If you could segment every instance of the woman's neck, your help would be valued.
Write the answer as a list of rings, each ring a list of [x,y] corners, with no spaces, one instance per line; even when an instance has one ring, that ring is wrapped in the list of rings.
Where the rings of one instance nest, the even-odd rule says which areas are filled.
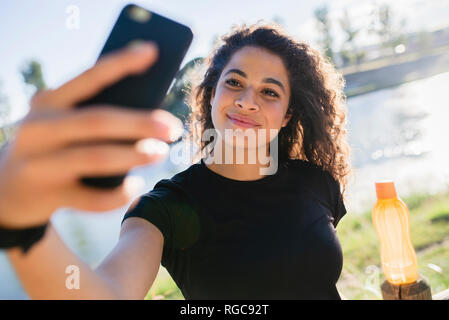
[[[229,154],[229,148],[225,148],[224,143],[223,145],[221,154],[217,153],[215,149],[205,160],[206,166],[215,173],[230,179],[244,181],[259,180],[265,176],[264,172],[268,172],[267,168],[272,164],[269,156],[269,152],[267,151],[265,156],[261,160],[256,149],[242,149],[232,148],[232,155]]]

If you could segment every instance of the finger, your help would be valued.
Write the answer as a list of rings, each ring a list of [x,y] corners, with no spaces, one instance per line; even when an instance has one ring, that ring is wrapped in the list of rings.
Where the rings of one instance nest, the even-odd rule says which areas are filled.
[[[141,73],[147,69],[157,60],[158,52],[155,44],[148,42],[144,42],[139,45],[120,50],[106,55],[99,60],[94,66],[75,78],[56,89],[42,92],[34,96],[31,102],[32,107],[41,106],[56,108],[68,108],[80,102],[92,97],[106,87],[129,75]]]
[[[169,149],[168,145],[161,141],[149,138],[138,142],[134,145],[110,144],[79,146],[62,149],[44,156],[34,157],[27,161],[27,164],[23,171],[36,181],[42,181],[42,185],[59,186],[65,186],[79,180],[80,177],[87,176],[108,176],[118,174],[125,174],[130,170],[135,167],[161,161],[167,157]]]
[[[182,122],[167,111],[160,109],[149,112],[131,110],[123,108],[107,107],[94,107],[78,110],[73,110],[61,113],[56,113],[30,118],[22,123],[17,132],[16,138],[24,153],[28,155],[42,154],[71,144],[93,142],[108,140],[137,140],[150,137],[167,142],[175,141],[183,132]]]
[[[138,177],[126,177],[123,184],[119,187],[107,191],[94,189],[80,185],[76,185],[66,189],[63,197],[65,200],[64,206],[66,206],[86,211],[97,212],[113,210],[126,205],[141,192],[144,182],[135,179]]]

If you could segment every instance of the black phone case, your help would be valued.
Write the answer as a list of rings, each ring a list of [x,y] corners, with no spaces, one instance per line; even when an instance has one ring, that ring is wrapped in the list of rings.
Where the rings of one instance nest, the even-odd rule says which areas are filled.
[[[157,44],[159,52],[158,61],[146,71],[138,75],[129,76],[106,88],[95,96],[78,104],[78,108],[88,107],[97,104],[106,104],[139,109],[154,109],[160,107],[187,51],[191,43],[193,36],[192,31],[186,26],[130,3],[123,8],[98,58],[106,54],[125,47],[136,41],[152,41]],[[113,188],[122,184],[126,173],[108,177],[85,177],[81,178],[82,183],[92,187],[101,188]],[[121,141],[125,143],[133,143],[136,141]]]

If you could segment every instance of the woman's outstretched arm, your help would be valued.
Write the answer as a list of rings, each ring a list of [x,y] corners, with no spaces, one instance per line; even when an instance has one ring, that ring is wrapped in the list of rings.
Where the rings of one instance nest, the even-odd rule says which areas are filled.
[[[54,228],[50,225],[43,239],[34,246],[24,255],[20,249],[16,248],[7,250],[8,256],[25,290],[31,299],[143,299],[152,285],[159,269],[162,254],[163,240],[162,233],[153,225],[144,219],[132,217],[125,220],[122,227],[118,243],[111,252],[95,270],[90,267],[70,250],[62,240]],[[79,276],[79,286],[72,282],[77,272]],[[71,270],[68,266],[74,266]]]
[[[127,178],[121,186],[108,190],[90,188],[80,183],[80,177],[91,176],[109,176],[126,172],[136,166],[150,164],[166,157],[169,149],[165,142],[177,140],[176,133],[182,132],[182,122],[164,110],[140,111],[114,106],[100,105],[79,109],[75,108],[77,103],[95,95],[109,85],[124,77],[147,70],[157,59],[157,48],[153,45],[143,44],[139,47],[127,48],[110,54],[101,59],[95,66],[58,88],[41,92],[32,99],[30,112],[20,124],[12,140],[0,153],[0,229],[4,229],[2,235],[20,232],[31,227],[49,224],[43,239],[33,245],[29,251],[23,254],[17,241],[9,236],[2,243],[21,282],[31,298],[48,299],[102,299],[143,298],[151,285],[159,267],[163,243],[163,237],[159,230],[150,223],[140,218],[127,219],[123,224],[120,238],[117,245],[96,270],[90,268],[65,245],[49,221],[52,214],[60,207],[69,207],[90,211],[106,211],[126,205],[135,196]],[[74,272],[79,271],[79,290],[66,283],[69,276],[65,271]],[[139,141],[134,144],[113,143],[122,140]]]

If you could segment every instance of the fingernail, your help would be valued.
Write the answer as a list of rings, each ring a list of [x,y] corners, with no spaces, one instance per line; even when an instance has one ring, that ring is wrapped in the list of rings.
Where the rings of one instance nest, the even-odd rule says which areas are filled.
[[[132,40],[128,45],[129,48],[134,52],[139,53],[143,53],[150,52],[156,49],[156,45],[154,43],[150,42],[146,42],[142,40]]]
[[[151,155],[164,155],[168,153],[169,151],[169,145],[164,142],[156,139],[150,138],[146,138],[148,139],[140,140],[136,145],[136,147],[138,151]]]
[[[184,129],[182,125],[178,125],[171,127],[170,132],[170,139],[172,142],[177,140],[181,137],[184,132]]]

